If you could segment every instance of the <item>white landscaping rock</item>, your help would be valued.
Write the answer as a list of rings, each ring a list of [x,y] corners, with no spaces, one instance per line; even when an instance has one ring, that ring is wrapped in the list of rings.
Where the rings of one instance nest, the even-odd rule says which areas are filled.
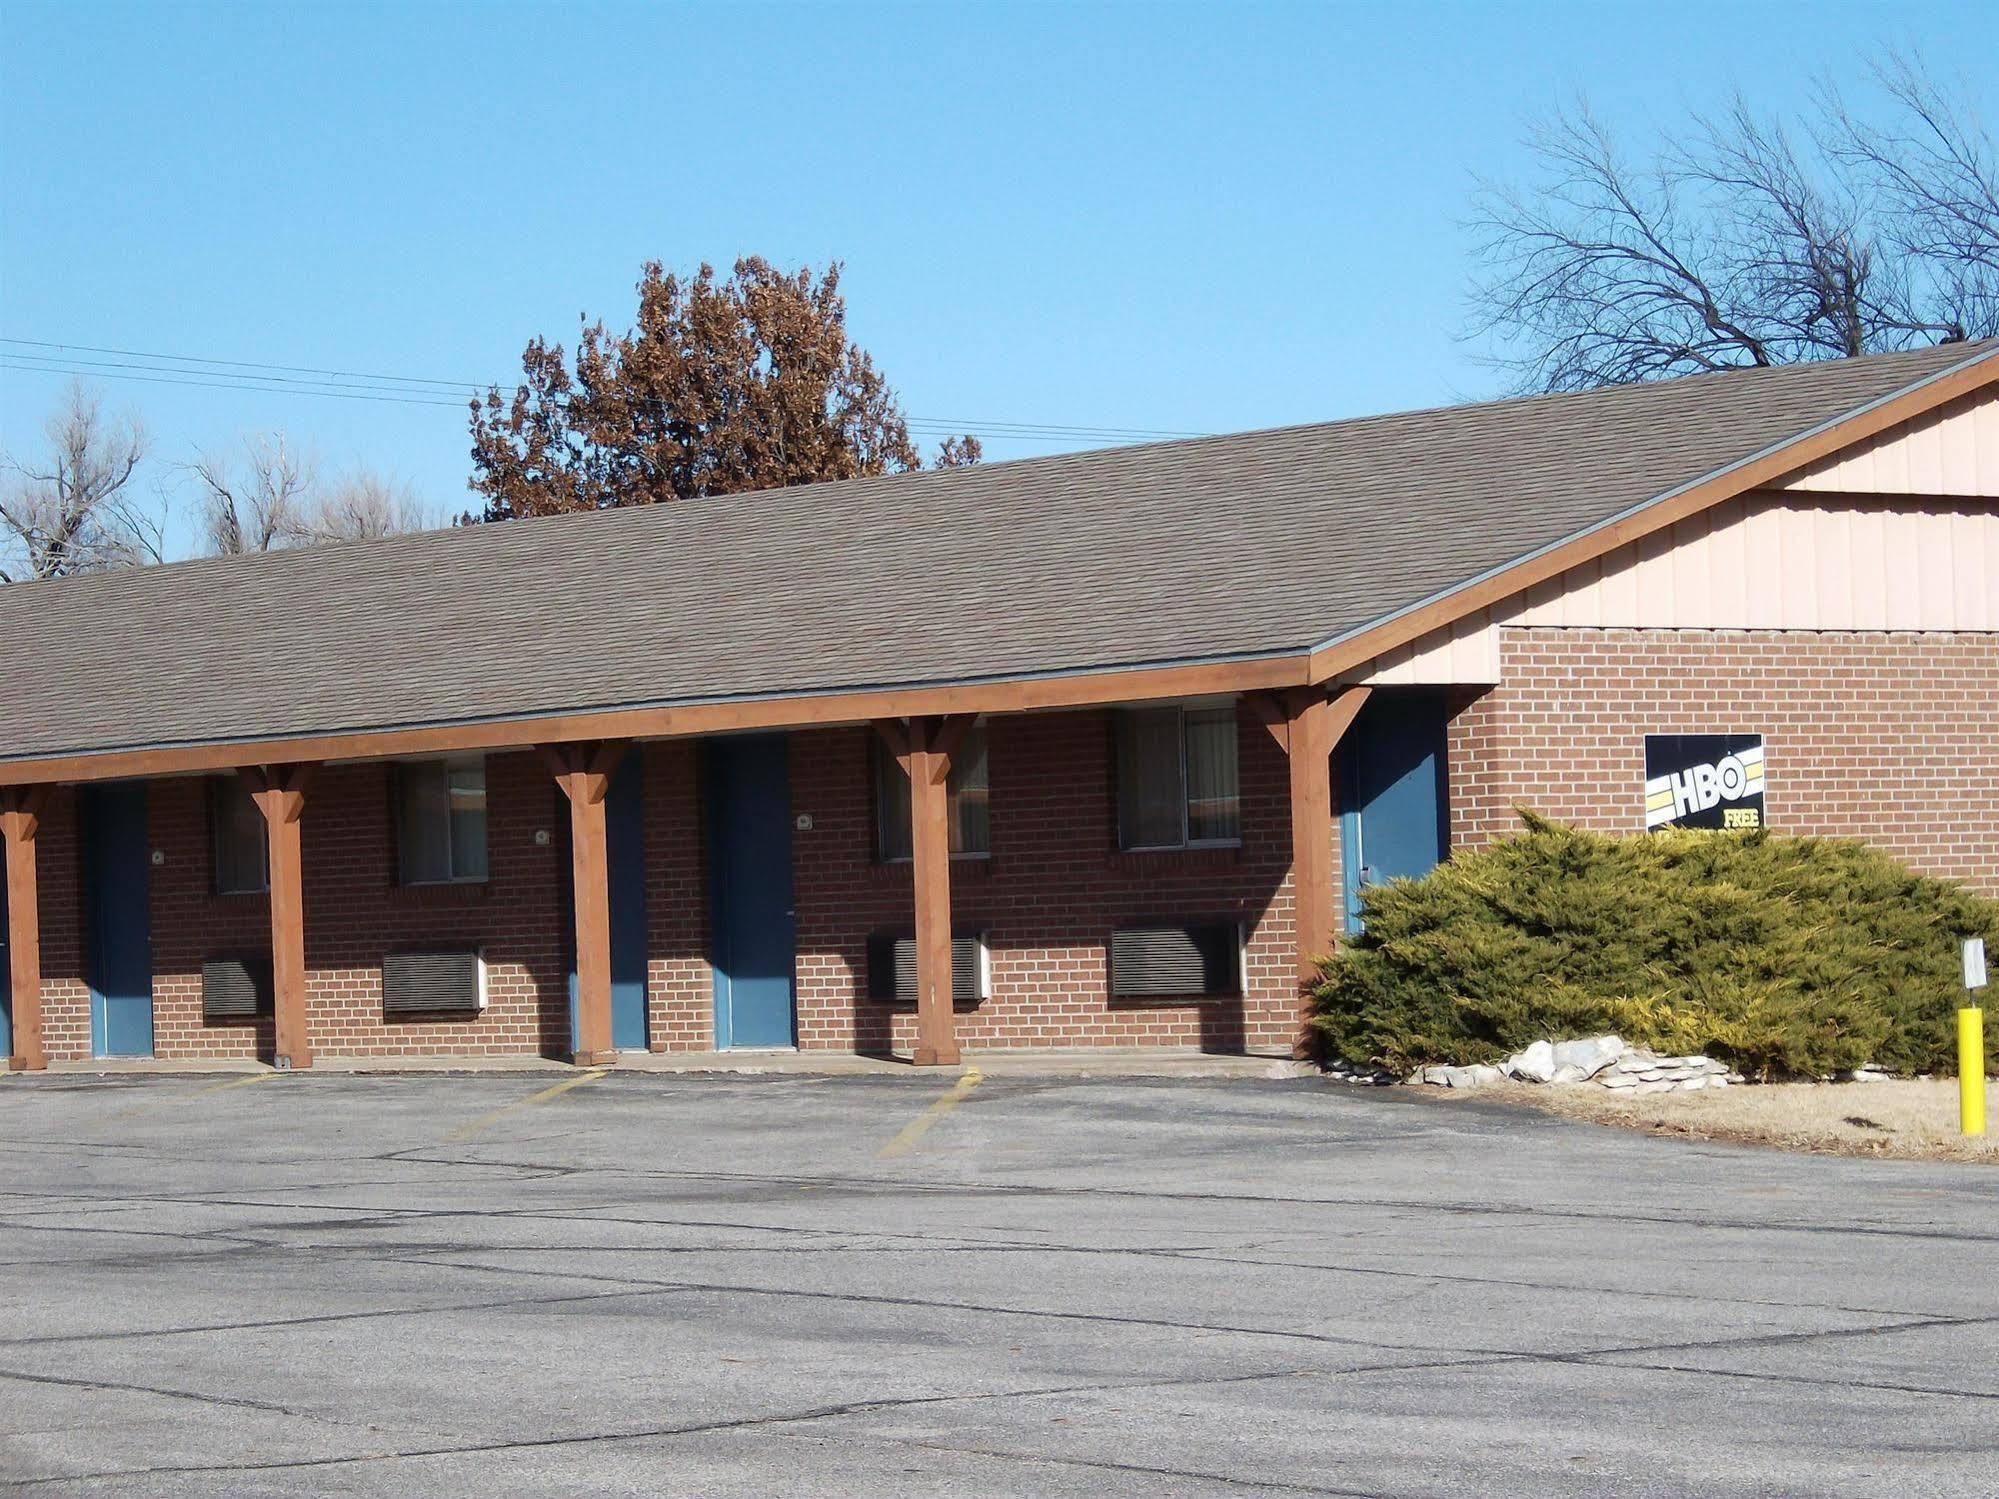
[[[1744,1080],[1724,1063],[1704,1055],[1660,1057],[1639,1047],[1624,1051],[1617,1059],[1595,1075],[1594,1080],[1599,1086],[1646,1094],[1673,1091],[1693,1091],[1701,1088],[1722,1086]]]
[[[1510,1078],[1540,1084],[1570,1084],[1587,1082],[1636,1095],[1721,1087],[1744,1080],[1725,1063],[1703,1055],[1661,1057],[1641,1048],[1632,1048],[1615,1034],[1558,1042],[1536,1041],[1497,1065],[1454,1066],[1435,1064],[1418,1068],[1410,1081],[1452,1088],[1474,1088]]]
[[[1553,1046],[1552,1055],[1556,1069],[1577,1068],[1583,1078],[1592,1078],[1621,1059],[1627,1052],[1626,1044],[1616,1034],[1562,1042]]]
[[[1551,1080],[1556,1069],[1553,1044],[1544,1040],[1533,1043],[1507,1060],[1503,1067],[1504,1071],[1513,1077],[1526,1081],[1545,1083]]]
[[[1502,1081],[1505,1075],[1500,1068],[1487,1064],[1464,1066],[1434,1064],[1419,1068],[1413,1080],[1420,1083],[1456,1089],[1472,1088]]]

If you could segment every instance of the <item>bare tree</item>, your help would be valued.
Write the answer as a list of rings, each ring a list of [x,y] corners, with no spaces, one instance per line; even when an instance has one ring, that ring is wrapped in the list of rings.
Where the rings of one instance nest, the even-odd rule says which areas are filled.
[[[148,437],[136,416],[105,417],[97,394],[74,381],[46,425],[47,455],[33,464],[0,457],[9,479],[0,494],[0,583],[52,578],[162,560],[165,516],[138,499],[131,481],[148,452]]]
[[[1682,131],[1635,164],[1585,103],[1544,123],[1528,140],[1539,174],[1529,185],[1482,185],[1474,201],[1483,272],[1471,292],[1473,331],[1492,340],[1494,361],[1527,390],[1569,390],[1719,369],[1841,357],[1999,333],[1999,300],[1962,289],[1977,255],[1976,214],[1950,213],[1992,188],[1991,145],[1967,112],[1950,109],[1917,70],[1883,76],[1897,121],[1928,121],[1928,133],[1860,126],[1831,93],[1798,128],[1758,117],[1740,97],[1718,116],[1693,116]]]
[[[431,529],[440,523],[406,483],[362,468],[346,474],[317,497],[308,510],[307,533],[312,542],[367,540]]]
[[[211,555],[233,555],[350,540],[365,540],[427,529],[436,523],[406,484],[360,468],[326,484],[321,482],[317,463],[281,431],[246,438],[235,458],[198,457],[186,470],[200,489],[200,515],[206,549]]]
[[[248,437],[235,458],[199,454],[185,469],[199,488],[199,516],[206,550],[212,555],[234,555],[267,551],[296,543],[305,535],[307,501],[316,483],[316,464],[280,431]]]
[[[1953,99],[1932,81],[1918,59],[1894,57],[1876,71],[1875,79],[1894,107],[1887,123],[1872,123],[1851,110],[1836,89],[1822,89],[1820,106],[1830,150],[1841,163],[1871,184],[1883,206],[1895,250],[1926,269],[1938,305],[1968,337],[1999,330],[1999,149],[1970,106]]]

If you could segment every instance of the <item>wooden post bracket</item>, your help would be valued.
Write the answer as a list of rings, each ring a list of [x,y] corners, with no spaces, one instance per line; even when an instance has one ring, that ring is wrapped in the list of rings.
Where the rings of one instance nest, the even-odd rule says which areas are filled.
[[[1289,688],[1280,692],[1251,694],[1245,699],[1252,713],[1289,757],[1294,905],[1297,934],[1297,979],[1301,999],[1317,981],[1319,960],[1333,951],[1338,930],[1333,863],[1333,830],[1337,809],[1331,756],[1369,699],[1372,688],[1348,685],[1329,698],[1324,688]],[[1309,1005],[1302,1009],[1295,1049],[1301,1057],[1310,1054]]]
[[[602,1066],[614,1061],[608,836],[606,802],[613,776],[629,745],[622,740],[543,745],[539,751],[570,806],[576,965],[576,1042],[571,1058],[578,1066]]]
[[[304,1070],[312,1065],[305,962],[301,824],[307,792],[319,768],[314,762],[246,767],[239,773],[266,823],[272,951],[273,1005],[273,1065],[281,1070]]]
[[[908,777],[910,788],[912,862],[917,961],[917,1038],[913,1054],[916,1066],[955,1065],[962,1059],[955,1031],[952,985],[948,781],[953,757],[976,720],[976,714],[955,714],[938,718],[876,719],[875,731]]]

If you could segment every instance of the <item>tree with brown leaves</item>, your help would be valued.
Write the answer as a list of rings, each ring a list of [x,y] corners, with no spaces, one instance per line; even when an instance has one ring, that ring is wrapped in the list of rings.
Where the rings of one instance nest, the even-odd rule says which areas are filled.
[[[496,387],[471,406],[472,489],[484,498],[483,520],[493,520],[639,504],[906,471],[923,465],[895,397],[867,353],[848,339],[837,262],[817,277],[809,268],[787,273],[755,257],[739,260],[725,282],[706,264],[686,279],[649,262],[638,284],[638,318],[632,331],[614,335],[601,320],[583,326],[572,366],[561,347],[536,337],[523,352],[523,379],[509,398]],[[952,466],[978,461],[978,440],[968,437],[946,441],[938,463]]]

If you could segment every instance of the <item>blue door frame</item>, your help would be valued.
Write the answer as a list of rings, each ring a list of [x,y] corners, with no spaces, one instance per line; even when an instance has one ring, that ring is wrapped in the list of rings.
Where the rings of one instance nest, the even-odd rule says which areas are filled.
[[[94,1056],[151,1056],[153,1049],[152,970],[150,939],[150,846],[147,827],[147,788],[144,782],[118,782],[85,787],[78,797],[82,827],[87,939],[87,974],[91,995],[92,1052]]]
[[[624,757],[614,775],[605,801],[612,982],[612,1046],[619,1050],[645,1050],[648,1044],[647,987],[647,921],[645,883],[643,756],[635,750]],[[580,1048],[576,1010],[577,986],[573,919],[568,926],[570,953],[568,984],[572,1051]]]
[[[792,831],[787,738],[781,734],[712,739],[705,747],[716,1044],[718,1048],[782,1048],[795,1046],[795,937],[792,872]]]
[[[1425,874],[1446,856],[1448,831],[1446,753],[1447,702],[1443,692],[1420,689],[1376,689],[1344,739],[1340,750],[1341,836],[1346,927],[1351,933],[1361,926],[1360,891],[1365,884]]]

